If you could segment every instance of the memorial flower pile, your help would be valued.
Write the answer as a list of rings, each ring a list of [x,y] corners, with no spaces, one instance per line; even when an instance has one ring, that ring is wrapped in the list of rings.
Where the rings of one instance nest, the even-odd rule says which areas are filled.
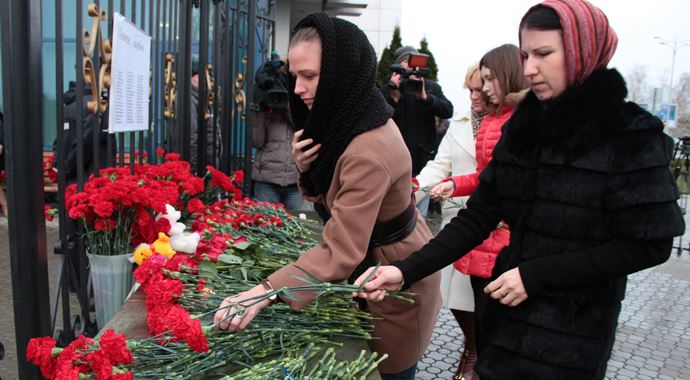
[[[127,248],[122,252],[131,252],[132,245],[141,243],[134,256],[139,265],[133,273],[145,297],[146,323],[151,337],[144,339],[129,339],[108,329],[98,338],[80,337],[65,348],[57,348],[51,338],[33,338],[26,357],[40,367],[44,377],[54,379],[124,379],[197,378],[205,374],[231,379],[248,378],[282,379],[287,378],[308,378],[359,379],[371,372],[384,357],[364,353],[350,361],[336,361],[332,349],[341,339],[372,340],[372,325],[362,322],[374,317],[358,309],[350,294],[361,289],[353,285],[324,283],[305,271],[302,286],[278,289],[254,299],[232,305],[237,311],[226,315],[231,318],[253,302],[258,302],[275,294],[285,298],[293,298],[303,290],[318,293],[317,301],[298,313],[282,302],[264,309],[244,331],[237,333],[220,332],[212,321],[223,299],[253,287],[277,268],[295,260],[299,254],[317,243],[309,222],[289,214],[282,206],[243,198],[238,186],[243,179],[243,172],[236,172],[229,176],[209,166],[204,179],[191,175],[188,164],[174,154],[157,151],[156,156],[167,160],[159,165],[135,165],[133,173],[127,169],[106,169],[86,183],[81,193],[74,186],[68,190],[67,203],[70,216],[84,221],[87,231],[86,240],[90,249],[107,245]],[[196,236],[192,245],[175,245],[174,238]],[[193,232],[185,232],[185,214],[192,218],[187,223]]]
[[[247,330],[239,333],[229,333],[216,330],[212,319],[222,299],[251,287],[270,270],[272,261],[287,261],[278,254],[268,254],[261,246],[242,237],[227,238],[215,263],[207,256],[198,252],[190,255],[178,252],[170,257],[154,253],[136,269],[135,276],[146,297],[147,324],[152,338],[126,341],[124,345],[131,351],[131,361],[112,361],[102,366],[84,365],[86,358],[91,359],[96,348],[105,346],[97,340],[83,337],[65,349],[56,349],[53,342],[41,337],[31,341],[27,357],[41,367],[45,377],[59,379],[89,378],[100,379],[123,378],[193,378],[219,369],[230,378],[252,378],[283,379],[286,375],[308,373],[315,374],[334,373],[333,379],[349,379],[360,378],[371,372],[384,357],[363,353],[352,361],[335,361],[333,355],[326,347],[336,345],[333,338],[371,339],[371,326],[361,322],[372,317],[358,309],[350,298],[351,291],[360,289],[352,285],[323,283],[307,273],[303,274],[305,285],[294,288],[276,289],[274,293],[293,298],[293,293],[304,290],[320,292],[317,303],[296,314],[285,304],[277,304],[261,313]],[[300,223],[291,216],[283,220],[282,226]],[[64,364],[64,373],[56,370],[58,361]],[[247,209],[258,206],[253,204],[234,207]],[[237,235],[247,230],[235,230]],[[66,357],[59,361],[66,350]],[[243,305],[235,305],[240,311]]]

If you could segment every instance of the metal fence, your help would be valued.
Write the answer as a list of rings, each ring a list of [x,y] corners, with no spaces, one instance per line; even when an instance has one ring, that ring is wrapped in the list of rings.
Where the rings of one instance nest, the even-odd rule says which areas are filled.
[[[89,312],[89,281],[80,226],[68,219],[64,205],[64,190],[69,183],[76,183],[80,191],[89,174],[103,167],[134,165],[135,160],[157,162],[155,150],[160,147],[180,153],[183,159],[197,156],[195,171],[202,173],[209,163],[227,173],[244,168],[247,182],[251,176],[251,112],[247,112],[253,90],[252,86],[255,69],[269,54],[275,42],[274,19],[275,0],[55,0],[54,24],[55,62],[55,125],[44,125],[42,72],[54,69],[43,58],[42,0],[0,0],[0,14],[7,167],[7,191],[10,210],[9,228],[16,335],[20,378],[39,378],[38,368],[25,361],[26,344],[31,336],[55,335],[63,345],[80,332],[92,334],[98,329]],[[152,37],[149,121],[147,131],[106,135],[104,121],[108,112],[113,15],[117,11]],[[43,132],[55,129],[58,178],[57,201],[61,233],[53,251],[63,257],[55,303],[49,306],[46,235],[43,214],[44,197],[42,172]],[[66,116],[65,97],[65,62],[73,62],[66,54],[64,35],[75,27],[74,102],[88,110]],[[192,107],[192,56],[198,56],[198,108]],[[65,161],[71,143],[75,146],[76,176],[66,179]],[[77,291],[81,311],[76,315],[69,309],[69,284]],[[88,135],[86,129],[96,116],[97,132]],[[58,309],[62,313],[63,326],[55,326]],[[66,15],[77,20],[74,24],[65,23]],[[192,134],[196,134],[196,148],[190,144]]]

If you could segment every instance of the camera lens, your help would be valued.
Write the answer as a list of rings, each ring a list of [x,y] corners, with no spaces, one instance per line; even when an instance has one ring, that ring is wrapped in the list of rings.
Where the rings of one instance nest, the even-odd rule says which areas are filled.
[[[400,86],[403,87],[405,92],[416,93],[421,93],[423,84],[421,80],[409,79],[408,79],[404,82],[404,86]]]

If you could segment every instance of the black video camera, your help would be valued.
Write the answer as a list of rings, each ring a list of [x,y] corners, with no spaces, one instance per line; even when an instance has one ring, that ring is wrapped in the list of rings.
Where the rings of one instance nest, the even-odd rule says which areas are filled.
[[[287,74],[274,67],[271,62],[267,62],[258,69],[255,75],[254,99],[253,106],[257,111],[265,111],[268,109],[287,109],[288,105]]]
[[[415,76],[419,78],[427,77],[430,72],[427,66],[429,57],[427,54],[415,53],[410,53],[408,60],[408,69],[399,64],[393,64],[388,68],[393,72],[400,74],[401,78],[399,87],[400,91],[413,93],[417,94],[421,94],[423,84],[421,79],[413,79],[409,76]],[[393,81],[389,81],[387,85],[391,88],[394,89],[398,88]]]

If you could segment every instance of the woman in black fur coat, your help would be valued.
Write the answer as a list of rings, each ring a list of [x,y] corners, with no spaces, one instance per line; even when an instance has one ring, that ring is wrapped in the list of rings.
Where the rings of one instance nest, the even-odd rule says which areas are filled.
[[[361,297],[381,300],[387,290],[404,288],[458,259],[486,238],[501,219],[510,224],[511,242],[499,255],[490,284],[484,290],[495,300],[488,305],[483,322],[488,325],[476,369],[481,379],[603,379],[612,347],[628,274],[665,262],[670,254],[673,238],[683,233],[684,223],[677,201],[680,195],[668,167],[674,143],[664,132],[662,122],[632,102],[626,102],[627,88],[619,72],[606,67],[616,48],[617,38],[603,12],[584,0],[548,0],[528,10],[520,25],[520,39],[525,73],[531,89],[504,127],[504,132],[493,153],[494,158],[480,176],[480,183],[465,208],[427,245],[407,259],[380,268],[365,288],[372,292]],[[357,280],[361,284],[372,268]]]

